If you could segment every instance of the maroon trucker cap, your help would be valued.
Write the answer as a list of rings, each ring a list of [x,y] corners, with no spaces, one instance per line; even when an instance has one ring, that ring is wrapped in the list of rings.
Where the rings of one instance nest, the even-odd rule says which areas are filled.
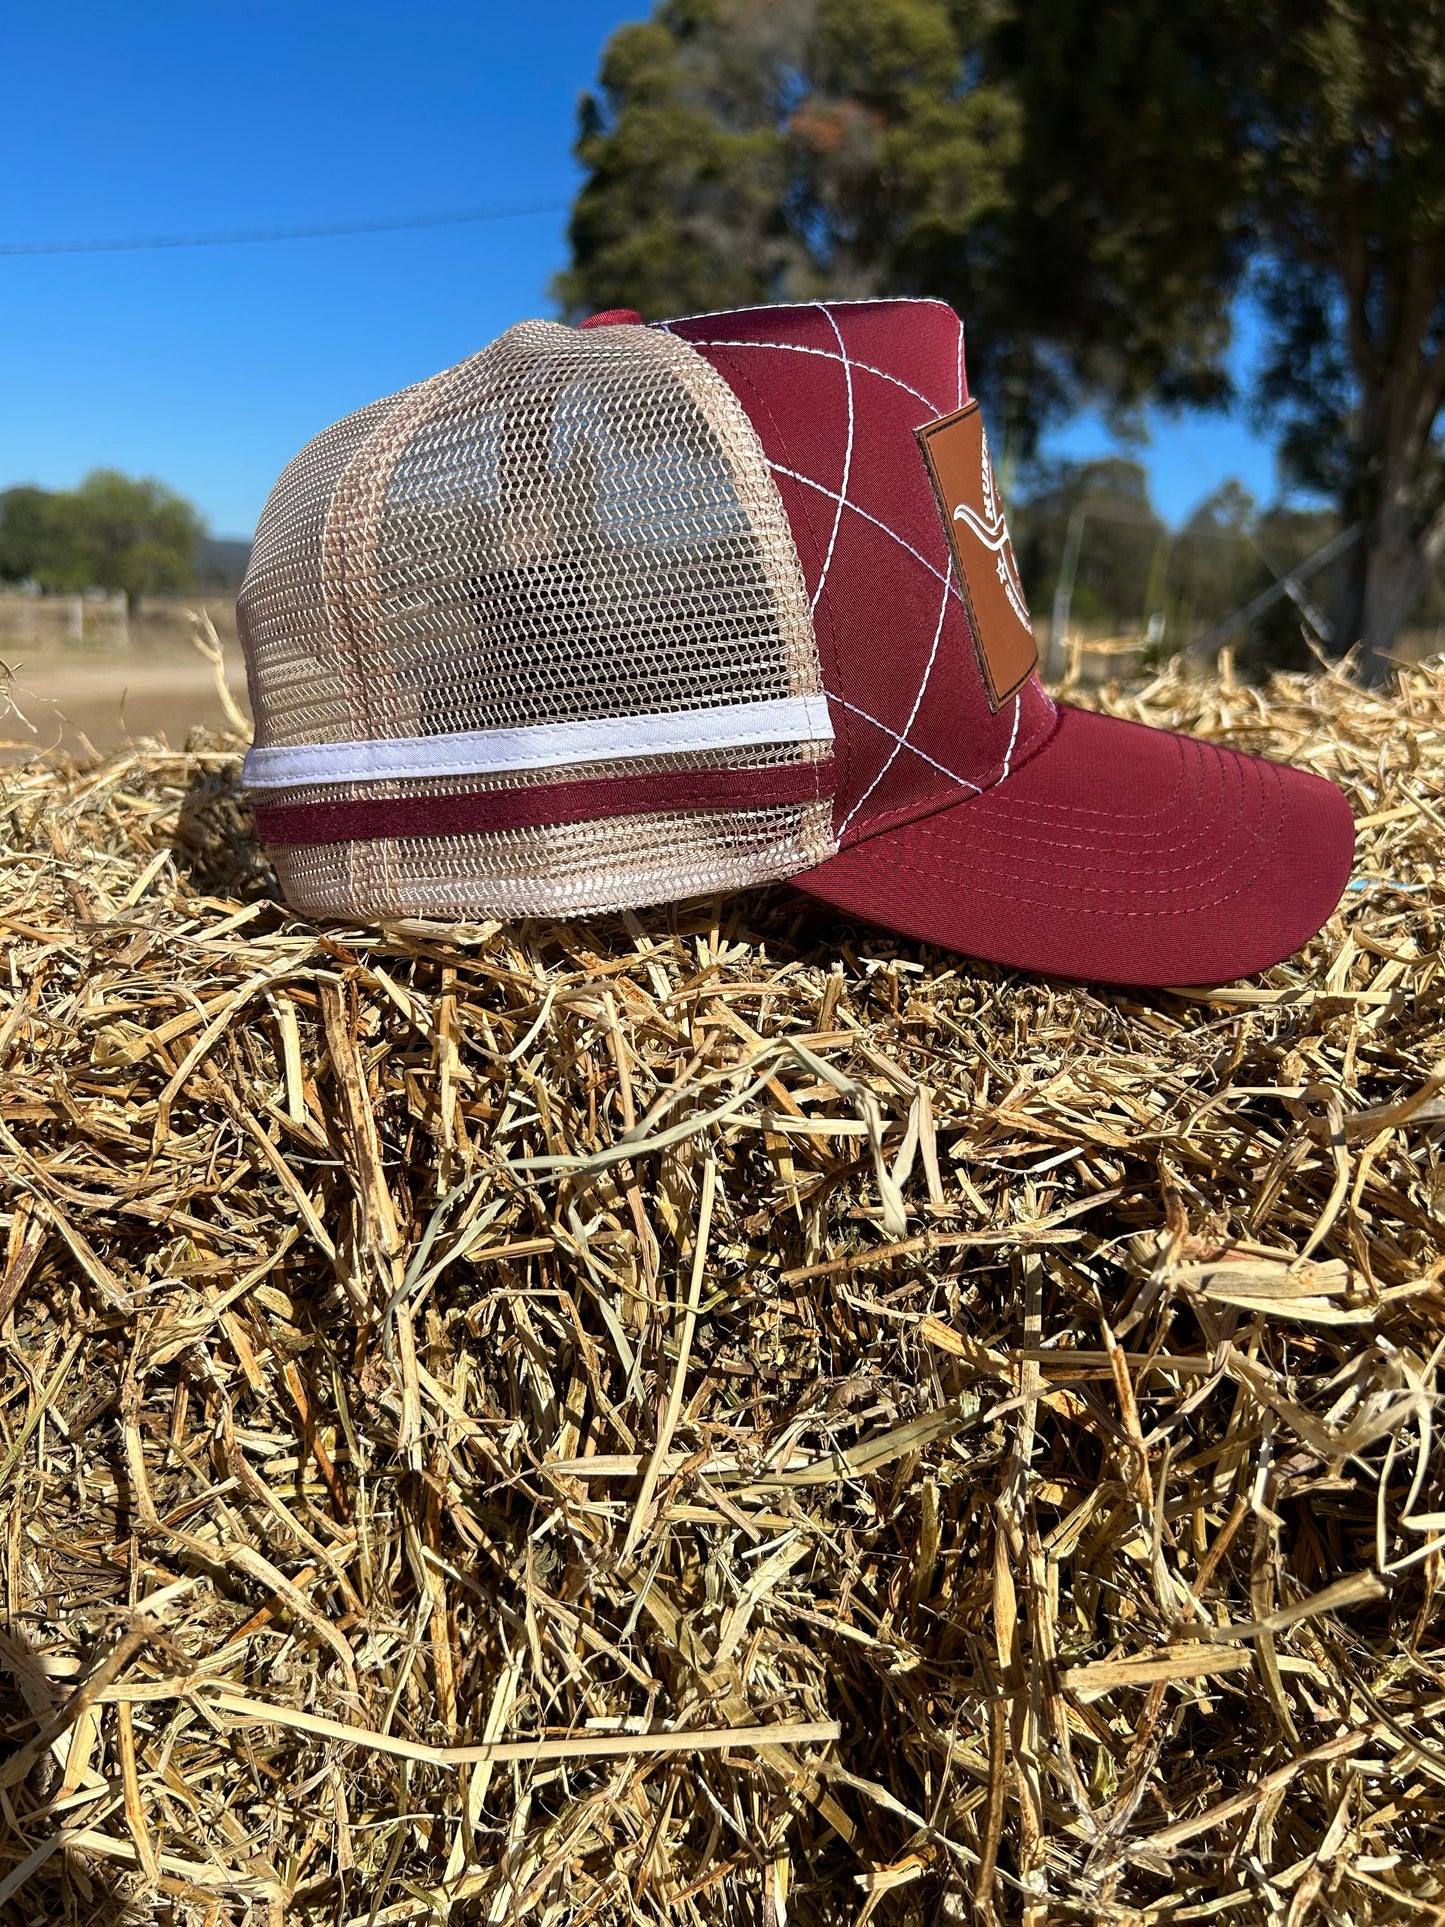
[[[1245,976],[1287,958],[1319,930],[1336,906],[1350,874],[1355,826],[1343,794],[1321,777],[1187,737],[1055,703],[1039,682],[1035,645],[977,406],[967,392],[962,321],[941,301],[881,300],[753,309],[663,323],[705,356],[734,390],[759,436],[781,493],[802,565],[835,732],[837,854],[794,879],[798,888],[862,919],[952,950],[1033,971],[1140,985],[1201,984]]]
[[[1045,691],[978,405],[967,395],[961,321],[936,301],[867,301],[764,308],[643,325],[633,312],[515,326],[479,353],[326,429],[286,468],[263,513],[238,607],[256,728],[243,779],[288,901],[304,914],[355,919],[568,916],[657,903],[784,878],[831,906],[908,936],[1026,970],[1137,984],[1217,983],[1281,961],[1318,930],[1339,900],[1351,863],[1354,824],[1342,795],[1319,777],[1161,731],[1055,704]]]

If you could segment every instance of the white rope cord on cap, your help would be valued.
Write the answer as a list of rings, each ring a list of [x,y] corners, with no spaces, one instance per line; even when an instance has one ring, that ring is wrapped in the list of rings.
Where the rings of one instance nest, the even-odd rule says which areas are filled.
[[[243,783],[252,790],[461,774],[487,774],[787,742],[832,742],[833,736],[826,696],[815,694],[682,711],[443,734],[426,737],[251,748],[244,761]]]

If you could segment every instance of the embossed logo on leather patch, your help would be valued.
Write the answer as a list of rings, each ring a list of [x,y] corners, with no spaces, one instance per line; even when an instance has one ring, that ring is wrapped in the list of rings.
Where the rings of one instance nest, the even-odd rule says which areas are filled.
[[[986,687],[994,710],[1021,687],[1037,664],[1037,651],[1030,618],[993,473],[987,438],[977,400],[916,431],[946,526]]]

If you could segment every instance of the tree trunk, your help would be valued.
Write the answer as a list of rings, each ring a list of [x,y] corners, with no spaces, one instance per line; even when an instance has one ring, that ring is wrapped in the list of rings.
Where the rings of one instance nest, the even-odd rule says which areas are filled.
[[[1361,675],[1375,683],[1390,676],[1399,633],[1445,540],[1445,497],[1442,493],[1435,429],[1445,398],[1445,351],[1438,334],[1445,280],[1445,249],[1414,247],[1388,257],[1364,230],[1347,227],[1340,237],[1339,268],[1349,356],[1357,387],[1357,401],[1349,427],[1349,472],[1339,500],[1343,527],[1362,526],[1362,538],[1349,553],[1338,580],[1336,646],[1342,653],[1359,645]]]
[[[1367,537],[1350,546],[1338,563],[1331,611],[1335,651],[1343,656],[1361,640],[1364,629],[1364,613],[1370,551]],[[1341,529],[1351,526],[1358,517],[1360,507],[1356,490],[1352,489],[1344,491],[1340,506]]]
[[[1423,584],[1438,543],[1431,518],[1421,519],[1422,468],[1429,441],[1411,432],[1410,412],[1387,378],[1375,394],[1364,394],[1358,414],[1352,478],[1340,497],[1342,527],[1363,524],[1363,537],[1347,553],[1340,565],[1334,611],[1336,648],[1343,654],[1358,644],[1360,675],[1376,685],[1389,677],[1399,633]]]
[[[1406,518],[1387,508],[1366,538],[1367,548],[1360,641],[1362,673],[1368,682],[1382,682],[1391,671],[1398,634],[1423,584],[1426,571],[1425,558]]]

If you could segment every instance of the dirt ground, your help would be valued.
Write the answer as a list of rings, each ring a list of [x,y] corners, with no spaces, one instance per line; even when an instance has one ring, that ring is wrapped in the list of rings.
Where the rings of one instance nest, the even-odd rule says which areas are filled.
[[[196,725],[217,728],[225,721],[212,667],[191,643],[190,607],[161,605],[133,620],[125,643],[87,634],[82,642],[71,641],[49,625],[34,624],[17,634],[15,624],[0,624],[0,760],[14,764],[42,748],[106,754],[132,739],[157,738],[179,748]],[[228,685],[242,711],[247,709],[244,670],[236,640],[233,606],[218,602],[205,605],[225,648]]]

